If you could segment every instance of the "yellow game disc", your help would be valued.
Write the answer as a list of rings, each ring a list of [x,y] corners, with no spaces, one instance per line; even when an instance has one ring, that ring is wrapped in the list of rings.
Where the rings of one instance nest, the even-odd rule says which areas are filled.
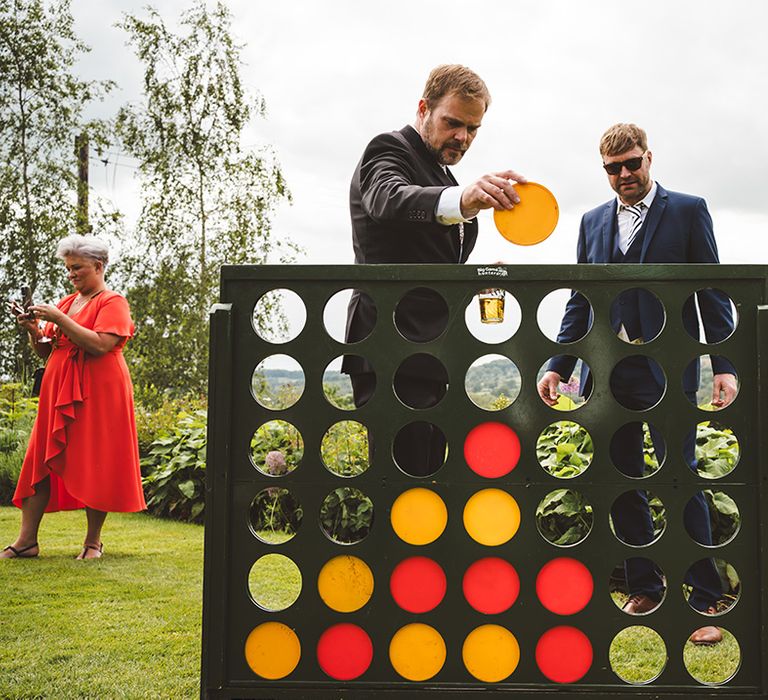
[[[520,202],[511,210],[494,210],[494,221],[497,228],[504,238],[518,245],[532,245],[542,242],[555,230],[559,217],[559,210],[557,202],[553,194],[545,186],[532,182],[515,184],[515,188],[520,198]]]
[[[521,516],[519,506],[513,497],[502,489],[489,488],[477,492],[470,497],[465,506],[463,517],[465,529],[472,539],[486,546],[497,546],[505,543],[513,537],[519,528]]]
[[[253,629],[246,640],[245,649],[246,660],[251,669],[258,675],[266,679],[275,680],[286,677],[295,669],[299,662],[301,654],[301,646],[297,635],[290,627],[278,622],[266,622]]]
[[[390,662],[397,673],[408,680],[415,681],[423,681],[428,680],[437,674],[444,665],[447,653],[445,642],[439,632],[432,627],[422,623],[411,623],[399,629],[392,638],[389,649]]]
[[[318,577],[318,589],[321,599],[333,610],[344,613],[353,612],[363,607],[371,598],[374,586],[374,577],[369,567],[363,560],[353,556],[345,555],[340,555],[328,561],[322,568]]]
[[[400,494],[393,504],[390,517],[393,530],[406,543],[420,546],[429,544],[439,538],[447,525],[448,514],[446,505],[440,496],[429,489],[419,487],[411,489]]]
[[[466,638],[462,648],[462,657],[466,668],[478,680],[488,683],[495,683],[503,681],[513,673],[520,661],[520,651],[518,643],[513,634],[503,627],[493,624],[487,624],[474,629]]]

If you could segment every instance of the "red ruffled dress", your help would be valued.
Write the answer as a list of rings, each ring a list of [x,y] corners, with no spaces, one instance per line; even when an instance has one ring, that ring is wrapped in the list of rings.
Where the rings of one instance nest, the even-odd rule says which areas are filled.
[[[54,339],[54,346],[47,362],[40,393],[38,412],[13,500],[20,508],[23,500],[35,493],[35,485],[47,476],[51,477],[51,496],[46,512],[77,509],[85,507],[108,512],[136,512],[146,508],[142,487],[135,420],[132,383],[122,352],[123,347],[134,331],[127,300],[118,293],[107,290],[96,296],[72,317],[78,324],[93,331],[116,334],[122,337],[111,351],[99,357],[90,355],[75,345],[51,323],[47,323],[43,331],[45,335]],[[74,293],[61,300],[57,307],[66,314],[78,293]]]

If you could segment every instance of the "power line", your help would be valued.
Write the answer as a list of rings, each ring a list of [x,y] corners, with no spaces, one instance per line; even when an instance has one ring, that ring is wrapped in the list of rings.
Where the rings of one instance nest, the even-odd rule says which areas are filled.
[[[100,163],[107,167],[111,165],[114,167],[122,167],[137,170],[139,169],[139,166],[132,165],[125,163],[120,163],[116,161],[111,161],[108,159],[99,158],[92,156],[90,158],[91,161]]]

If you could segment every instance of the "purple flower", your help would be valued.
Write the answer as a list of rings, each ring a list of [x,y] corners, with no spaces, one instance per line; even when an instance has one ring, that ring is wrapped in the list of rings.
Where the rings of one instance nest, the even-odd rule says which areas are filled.
[[[285,457],[282,452],[275,450],[267,453],[265,459],[265,463],[266,469],[270,474],[277,475],[283,474],[287,472],[287,467]]]
[[[568,383],[561,383],[560,390],[562,394],[571,395],[578,395],[580,384],[579,378],[575,376],[571,376]]]

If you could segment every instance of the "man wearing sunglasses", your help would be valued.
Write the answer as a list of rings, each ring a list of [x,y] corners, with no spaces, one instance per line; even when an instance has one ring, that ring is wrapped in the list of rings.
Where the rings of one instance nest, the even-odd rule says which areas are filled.
[[[718,263],[719,259],[710,216],[703,198],[666,190],[650,176],[652,157],[644,130],[633,124],[620,123],[609,128],[600,139],[600,152],[608,180],[617,197],[593,209],[582,217],[577,247],[578,263]],[[654,406],[664,395],[665,379],[658,367],[641,356],[625,360],[611,375],[611,391],[621,404],[640,411]],[[622,293],[611,319],[614,329],[626,342],[641,343],[651,341],[664,327],[664,308],[650,292],[640,289]],[[622,494],[612,505],[611,514],[615,532],[622,541],[635,545],[649,544],[654,539],[653,525],[646,491],[634,490]],[[628,558],[625,567],[629,598],[623,609],[629,614],[644,614],[654,611],[664,596],[665,585],[659,572],[649,558]],[[713,289],[696,292],[707,343],[719,342],[730,335],[734,328],[729,297]],[[644,476],[643,434],[641,421],[621,427],[611,441],[611,457],[626,475],[637,478]],[[703,559],[692,567],[685,582],[693,588],[688,602],[695,610],[712,615],[722,594],[720,579],[711,559]],[[570,343],[585,336],[592,322],[589,302],[576,291],[569,299],[557,341]],[[711,356],[714,376],[712,404],[723,408],[734,399],[738,390],[734,367],[724,358]],[[708,507],[704,495],[698,491],[684,512],[685,528],[698,543],[712,544]],[[555,357],[537,386],[540,397],[549,405],[556,404],[558,384],[571,376],[576,361],[570,356]],[[723,636],[716,626],[706,626],[695,631],[690,639],[694,644],[705,645],[719,643]],[[694,405],[700,368],[693,362],[683,375],[683,389]],[[683,308],[683,324],[693,337],[699,338],[699,323],[692,297]],[[683,455],[689,467],[696,471],[695,430],[684,437]],[[650,431],[658,460],[662,463],[665,449],[659,434]],[[589,395],[593,380],[586,369],[581,376],[582,393]]]

